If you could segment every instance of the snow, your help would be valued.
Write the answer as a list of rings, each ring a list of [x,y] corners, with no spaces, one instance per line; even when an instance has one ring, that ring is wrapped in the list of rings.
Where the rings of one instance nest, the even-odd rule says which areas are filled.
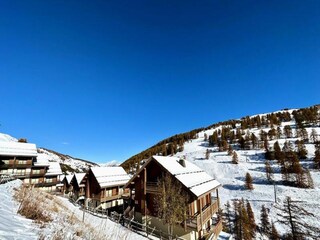
[[[0,225],[0,239],[15,240],[34,240],[38,239],[39,227],[35,225],[32,221],[21,216],[17,213],[19,204],[13,199],[13,194],[14,188],[18,188],[22,183],[19,179],[5,184],[0,185],[0,214],[1,218]]]
[[[130,178],[129,176],[122,167],[92,167],[91,169],[99,184],[101,188],[104,188],[114,186],[118,186],[125,185],[128,181]]]
[[[285,233],[287,227],[277,222],[277,210],[274,205],[282,205],[284,199],[289,196],[295,201],[300,201],[299,205],[308,211],[316,214],[316,219],[310,218],[305,221],[320,229],[320,196],[320,171],[311,169],[315,149],[313,144],[306,144],[306,148],[308,152],[307,159],[300,161],[303,166],[308,166],[314,182],[315,189],[305,189],[288,186],[281,184],[282,178],[279,166],[275,161],[271,161],[272,166],[275,170],[274,177],[276,184],[277,204],[274,200],[274,188],[273,184],[269,183],[266,178],[265,167],[264,150],[236,150],[239,160],[239,164],[231,164],[231,156],[228,156],[226,151],[220,153],[216,147],[209,147],[207,142],[204,139],[204,133],[211,134],[218,128],[207,130],[199,133],[199,138],[193,140],[185,143],[183,152],[177,153],[175,159],[183,157],[205,171],[211,176],[223,185],[219,188],[220,206],[223,207],[226,202],[235,199],[248,199],[254,211],[256,222],[260,223],[260,212],[263,204],[270,209],[270,219],[275,222],[275,226],[281,233]],[[245,175],[248,171],[253,179],[254,190],[245,190],[244,186],[245,180]],[[293,138],[287,139],[283,138],[269,141],[269,145],[272,146],[277,140],[282,148],[285,141],[290,141],[293,143],[299,138]],[[265,128],[259,129],[255,128],[248,130],[258,137],[260,130],[266,131],[271,128]],[[307,127],[307,131],[309,135],[313,128],[320,134],[320,127]],[[282,130],[285,125],[295,125],[293,121],[281,123]],[[204,159],[208,148],[210,152],[210,159]],[[171,168],[173,164],[179,167],[177,161],[172,161],[174,162],[167,165]],[[293,129],[293,137],[295,134],[295,129]],[[186,183],[189,183],[187,178]]]
[[[38,154],[36,161],[34,162],[34,166],[40,166],[38,167],[43,166],[47,167],[49,166],[49,162],[47,156],[44,154],[40,154],[42,153]]]
[[[36,145],[31,143],[10,142],[1,142],[0,140],[0,155],[15,156],[30,156],[34,157],[37,156],[37,152]]]
[[[60,165],[58,162],[49,162],[49,167],[46,174],[44,175],[46,176],[50,176],[61,175],[62,173]]]
[[[0,141],[1,143],[6,142],[16,142],[19,141],[15,138],[7,134],[1,133],[0,134]]]
[[[74,175],[66,175],[65,177],[66,179],[68,184],[70,184],[72,179]]]
[[[184,160],[185,166],[182,166],[178,161],[182,158],[175,157],[153,156],[154,159],[166,169],[186,187],[194,194],[198,197],[205,193],[213,190],[221,185],[219,182],[209,175],[203,170],[194,164],[189,161]]]
[[[87,173],[75,173],[74,175],[76,179],[78,185],[80,185],[82,181],[86,174]]]
[[[63,235],[65,239],[95,239],[95,236],[101,236],[97,239],[107,239],[113,239],[117,240],[126,239],[138,240],[145,239],[144,237],[135,233],[115,222],[86,213],[85,212],[84,223],[82,226],[83,211],[71,203],[65,198],[52,196],[54,201],[59,204],[59,212],[52,212],[53,221],[41,226],[35,223],[31,220],[17,214],[19,203],[14,200],[13,197],[14,189],[19,187],[22,183],[19,179],[14,181],[0,185],[0,214],[1,218],[0,225],[0,239],[13,240],[32,240],[43,239],[47,240],[52,239],[57,239],[56,234]],[[78,228],[86,233],[89,228],[94,229],[94,235],[92,235],[88,238],[75,236],[74,231]],[[70,222],[69,218],[72,218],[73,223],[70,227]]]

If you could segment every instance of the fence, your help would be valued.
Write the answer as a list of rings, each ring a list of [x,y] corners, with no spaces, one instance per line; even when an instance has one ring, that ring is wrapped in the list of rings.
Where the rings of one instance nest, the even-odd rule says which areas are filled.
[[[105,218],[122,225],[124,227],[125,227],[134,232],[148,238],[149,239],[155,239],[151,237],[155,237],[164,240],[185,240],[182,238],[177,237],[179,236],[174,236],[160,230],[151,227],[128,218],[124,217],[125,216],[116,212],[110,212],[109,213],[107,209],[98,209],[89,207],[85,207],[81,206],[84,211],[93,215],[101,218]],[[77,204],[74,200],[70,199],[70,200],[73,204]]]
[[[0,177],[0,184],[3,184],[16,179],[17,178],[13,175],[7,174],[1,174]]]

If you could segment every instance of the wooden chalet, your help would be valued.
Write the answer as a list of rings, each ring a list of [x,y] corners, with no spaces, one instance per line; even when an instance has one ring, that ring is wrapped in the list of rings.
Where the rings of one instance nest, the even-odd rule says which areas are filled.
[[[42,190],[49,192],[54,192],[59,191],[59,189],[61,186],[60,178],[59,178],[62,173],[60,165],[58,162],[50,162],[49,160],[49,166],[44,176],[44,182],[42,183],[38,183],[36,186]]]
[[[84,198],[81,200],[84,200],[86,185],[87,180],[86,173],[76,173],[72,176],[74,177],[71,179],[70,183],[72,190],[74,200],[77,201],[80,197]]]
[[[36,145],[31,143],[9,142],[1,142],[0,147],[0,174],[4,174],[13,175],[17,178],[24,180],[28,176],[31,174],[31,168],[37,156],[37,152]]]
[[[120,206],[122,206],[124,202],[124,198],[129,196],[129,189],[123,189],[124,186],[130,178],[128,174],[124,170],[122,167],[91,167],[88,173],[87,179],[86,192],[86,197],[88,200],[88,205],[95,208],[108,209]]]
[[[218,189],[221,185],[220,183],[191,162],[175,157],[152,156],[124,186],[130,188],[130,195],[134,194],[134,219],[153,228],[154,227],[162,231],[167,232],[167,226],[157,216],[154,200],[157,194],[159,194],[158,181],[164,174],[167,174],[176,180],[189,196],[187,219],[185,222],[177,224],[174,228],[174,234],[185,239],[201,239],[207,237],[213,239],[217,238],[222,229],[222,222],[218,220],[216,214],[219,207],[219,202]]]
[[[71,183],[71,181],[74,176],[74,174],[72,175],[65,175],[62,181],[63,187],[63,192],[64,194],[68,194],[73,192],[73,187]]]

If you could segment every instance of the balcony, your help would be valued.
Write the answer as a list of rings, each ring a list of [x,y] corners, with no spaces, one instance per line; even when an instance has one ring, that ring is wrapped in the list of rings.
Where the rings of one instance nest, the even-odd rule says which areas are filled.
[[[146,192],[156,194],[159,192],[158,185],[158,183],[156,182],[147,182],[146,185]]]
[[[91,194],[91,199],[97,200],[101,202],[106,202],[114,200],[121,199],[128,196],[125,195],[127,194],[120,195],[122,194],[119,194],[111,196],[102,196],[102,194],[100,193],[98,194]]]
[[[202,221],[202,225],[203,224],[211,218],[213,214],[217,212],[219,207],[219,203],[218,198],[217,200],[211,203],[211,204],[204,207],[201,214],[199,212],[197,215],[193,216],[186,221],[188,227],[195,229],[198,231],[200,231],[202,227],[201,224]]]
[[[217,238],[222,230],[223,229],[222,220],[219,221],[214,225],[209,226],[212,228],[206,230],[206,233],[205,231],[204,236],[205,240],[210,239],[217,239]]]

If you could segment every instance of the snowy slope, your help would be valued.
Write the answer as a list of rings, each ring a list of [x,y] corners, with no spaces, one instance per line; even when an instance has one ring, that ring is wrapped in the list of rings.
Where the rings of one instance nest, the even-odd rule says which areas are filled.
[[[221,127],[216,128],[203,131],[198,134],[198,138],[185,143],[183,152],[176,153],[176,156],[185,156],[187,160],[191,161],[204,170],[209,174],[217,179],[223,185],[218,192],[221,199],[222,208],[226,202],[231,200],[244,198],[249,200],[254,210],[257,223],[259,223],[261,206],[264,204],[267,208],[270,208],[270,215],[272,220],[276,222],[277,219],[274,198],[274,186],[267,181],[265,170],[265,165],[264,150],[236,150],[239,158],[239,164],[231,164],[231,156],[228,156],[226,151],[219,153],[217,147],[210,147],[204,137],[206,132],[207,136],[211,135],[216,130]],[[273,169],[277,170],[274,176],[276,183],[277,204],[281,204],[286,196],[290,196],[294,200],[302,201],[299,204],[307,210],[315,214],[317,220],[311,219],[306,219],[320,229],[320,171],[310,169],[313,178],[315,189],[305,189],[287,186],[281,184],[281,175],[279,165],[273,160]],[[305,144],[308,151],[308,159],[301,161],[302,165],[311,165],[315,149],[313,144]],[[254,180],[254,190],[245,190],[243,186],[245,182],[245,175],[248,171]],[[298,138],[283,139],[269,141],[270,146],[273,146],[274,142],[279,141],[281,148],[286,140],[294,142]],[[281,233],[284,233],[287,228],[277,223],[274,224]],[[249,129],[250,133],[254,133],[258,137],[261,129]],[[282,130],[285,125],[290,125],[294,127],[294,121],[281,123]],[[208,148],[211,153],[208,160],[204,158]],[[313,127],[317,132],[319,136],[320,133],[320,127]],[[262,128],[262,130],[269,132],[270,128]],[[312,127],[307,128],[308,134],[310,134]],[[295,129],[292,134],[295,135]]]

